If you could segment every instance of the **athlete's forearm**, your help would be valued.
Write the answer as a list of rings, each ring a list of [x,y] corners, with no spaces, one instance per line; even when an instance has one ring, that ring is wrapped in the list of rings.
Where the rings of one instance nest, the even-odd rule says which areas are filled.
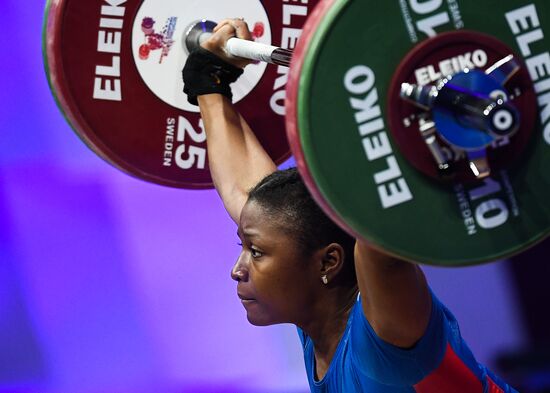
[[[241,211],[246,201],[248,191],[264,177],[277,169],[274,163],[259,142],[246,122],[235,109],[229,100],[220,94],[210,94],[197,97],[207,136],[209,165],[214,184],[223,202],[226,209],[234,221],[238,223]]]

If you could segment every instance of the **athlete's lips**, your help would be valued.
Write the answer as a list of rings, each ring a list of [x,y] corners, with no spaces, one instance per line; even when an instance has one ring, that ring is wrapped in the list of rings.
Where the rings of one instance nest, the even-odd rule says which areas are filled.
[[[237,294],[241,301],[251,302],[252,301],[256,301],[256,299],[255,299],[250,296],[249,295],[238,292]]]

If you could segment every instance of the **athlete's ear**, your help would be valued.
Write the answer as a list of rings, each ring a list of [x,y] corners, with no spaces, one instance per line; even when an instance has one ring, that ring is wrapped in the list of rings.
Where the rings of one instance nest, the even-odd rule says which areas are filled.
[[[342,246],[337,243],[331,243],[318,251],[319,269],[319,276],[321,281],[325,284],[331,284],[343,268],[345,257],[345,252]]]

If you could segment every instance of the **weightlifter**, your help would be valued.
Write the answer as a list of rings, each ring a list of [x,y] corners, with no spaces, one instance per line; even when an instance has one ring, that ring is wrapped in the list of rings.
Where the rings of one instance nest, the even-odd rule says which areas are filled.
[[[199,105],[207,135],[210,168],[214,183],[228,213],[238,226],[238,235],[242,243],[242,250],[231,272],[250,324],[261,326],[282,323],[296,324],[303,349],[308,380],[312,392],[378,392],[382,393],[413,392],[456,393],[517,392],[476,361],[460,334],[457,322],[450,312],[429,289],[424,274],[418,266],[381,253],[359,239],[354,239],[331,221],[314,202],[296,170],[279,171],[258,141],[247,123],[231,104],[231,85],[240,75],[248,60],[228,56],[224,50],[226,41],[232,37],[251,39],[251,33],[242,19],[226,19],[216,27],[212,36],[190,55],[183,71],[186,92],[190,102]]]

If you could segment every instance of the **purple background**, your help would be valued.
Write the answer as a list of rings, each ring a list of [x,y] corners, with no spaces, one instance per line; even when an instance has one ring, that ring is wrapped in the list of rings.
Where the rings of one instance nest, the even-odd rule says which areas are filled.
[[[214,191],[186,191],[159,187],[132,178],[109,166],[85,147],[67,125],[52,99],[43,70],[41,51],[43,1],[2,0],[0,7],[5,18],[2,40],[0,123],[0,392],[26,392],[306,392],[307,385],[299,343],[293,326],[259,328],[248,325],[228,272],[239,252],[235,230]],[[522,347],[525,340],[512,286],[505,263],[455,270],[426,268],[434,290],[460,319],[463,333],[479,360],[491,365],[497,352]]]

